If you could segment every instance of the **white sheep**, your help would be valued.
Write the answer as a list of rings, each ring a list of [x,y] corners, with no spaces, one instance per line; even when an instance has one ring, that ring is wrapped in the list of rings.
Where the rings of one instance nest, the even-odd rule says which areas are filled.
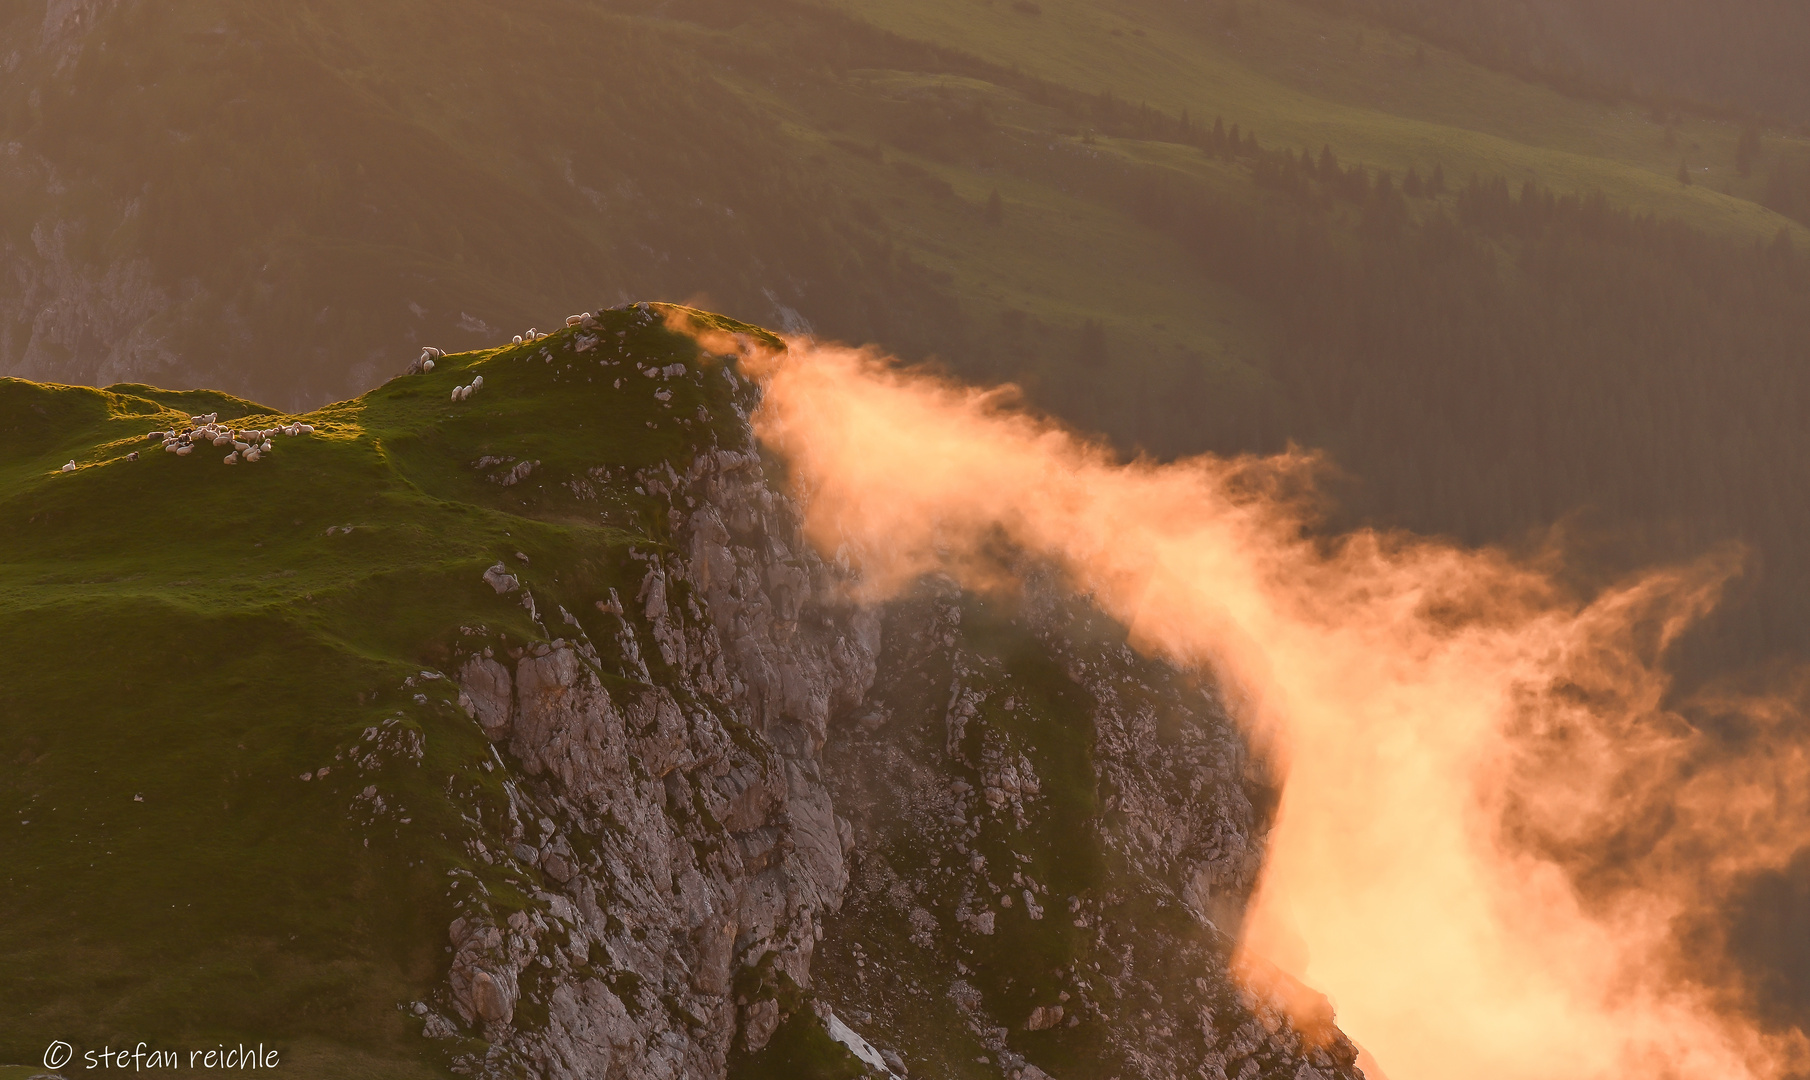
[[[566,318],[565,322],[567,327],[575,327],[581,324],[587,316],[585,315],[571,315]]]
[[[147,434],[148,441],[163,441],[169,437],[169,432],[165,431],[153,431]]]
[[[434,370],[435,365],[434,360],[430,358],[422,361],[422,367],[424,372],[430,372]]]
[[[232,445],[233,441],[230,437],[223,435],[218,435],[210,440],[215,447],[222,447]]]
[[[66,473],[75,471],[77,467],[76,462],[72,459],[62,467],[60,471]]]
[[[314,426],[304,423],[297,425],[298,431],[303,434],[312,434],[315,430]]]
[[[463,400],[463,387],[456,387],[451,391],[450,400],[455,403]]]
[[[232,443],[235,450],[242,453],[250,449],[250,443],[236,439]]]
[[[512,344],[520,345],[524,343],[523,336],[518,334],[513,337]]]
[[[273,448],[273,444],[267,439],[259,446],[260,453],[267,453],[271,452]]]
[[[239,459],[239,455],[237,451],[226,454],[224,458],[224,463],[228,465],[236,465]]]
[[[193,448],[192,444],[183,444],[174,451],[178,456],[187,456],[192,452]]]
[[[478,389],[482,387],[484,380],[482,375],[475,376],[471,384],[472,389]]]
[[[243,460],[247,462],[256,462],[259,458],[260,454],[257,448],[253,447],[241,452]]]

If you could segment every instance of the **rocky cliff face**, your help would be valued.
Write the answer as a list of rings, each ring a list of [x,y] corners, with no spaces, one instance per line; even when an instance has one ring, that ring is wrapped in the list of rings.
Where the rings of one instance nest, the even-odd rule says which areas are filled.
[[[0,366],[17,377],[107,385],[124,381],[193,382],[198,373],[186,369],[159,326],[195,298],[192,291],[180,301],[154,280],[154,270],[146,259],[121,259],[102,265],[85,264],[74,252],[89,240],[90,227],[70,220],[38,220],[20,243],[0,236],[0,278],[7,286],[0,300]],[[0,182],[34,172],[55,178],[48,162],[31,160],[16,143],[0,147]]]
[[[673,544],[634,552],[639,589],[598,599],[589,635],[568,611],[543,612],[505,567],[485,577],[498,592],[517,592],[550,640],[524,649],[473,632],[457,670],[461,706],[495,746],[502,809],[474,815],[467,850],[508,882],[455,872],[461,915],[448,929],[450,964],[442,991],[412,1007],[466,1075],[568,1078],[855,1075],[1233,1077],[1353,1077],[1355,1050],[1336,1030],[1296,1031],[1277,1002],[1236,987],[1228,974],[1230,937],[1260,864],[1267,786],[1209,685],[1132,654],[1113,627],[1045,578],[1017,598],[984,600],[938,585],[876,612],[843,603],[835,571],[802,541],[795,507],[774,489],[751,445],[702,453],[683,475],[668,465],[635,478],[669,505]],[[799,1046],[831,1050],[808,1061]]]
[[[1298,1029],[1282,1005],[1284,992],[1303,992],[1278,973],[1255,973],[1241,985],[1231,978],[1231,946],[1261,862],[1271,780],[1248,752],[1211,683],[1132,653],[1118,629],[1044,576],[1029,572],[1021,596],[981,598],[933,585],[886,612],[886,643],[867,713],[833,742],[828,754],[832,788],[857,837],[848,902],[831,924],[815,973],[819,992],[904,1063],[920,1062],[926,1075],[1040,1077],[1352,1077],[1357,1050],[1329,1021]]]
[[[778,1021],[772,1001],[737,1004],[731,994],[738,971],[754,965],[804,986],[824,916],[842,903],[849,829],[834,813],[820,764],[831,716],[860,702],[872,682],[879,629],[874,615],[841,607],[828,569],[801,542],[792,505],[772,492],[755,455],[726,449],[699,456],[688,474],[642,475],[643,485],[672,499],[676,550],[634,552],[644,571],[638,594],[598,601],[617,629],[613,641],[593,642],[569,620],[569,635],[512,657],[489,648],[468,655],[458,673],[463,705],[501,751],[509,769],[507,830],[493,840],[471,840],[481,858],[516,860],[538,886],[512,913],[488,896],[472,895],[448,934],[454,952],[444,996],[425,1007],[429,1035],[475,1037],[458,1064],[473,1076],[694,1077],[722,1075],[738,1029],[748,1049],[762,1048]]]

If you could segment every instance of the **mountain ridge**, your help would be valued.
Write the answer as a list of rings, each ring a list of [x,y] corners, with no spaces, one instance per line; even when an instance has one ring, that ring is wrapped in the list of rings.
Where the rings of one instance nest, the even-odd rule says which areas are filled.
[[[1134,655],[1117,629],[1046,579],[1019,599],[964,596],[937,585],[886,609],[857,609],[807,542],[747,427],[758,388],[669,324],[777,340],[748,325],[674,306],[644,304],[578,317],[554,334],[436,362],[307,416],[273,415],[220,394],[0,384],[0,521],[0,678],[4,889],[0,889],[0,1057],[32,1060],[51,1031],[87,1053],[127,1037],[166,1049],[258,1040],[318,1076],[825,1076],[944,1071],[953,1076],[1172,1075],[1178,1067],[1349,1077],[1357,1050],[1333,1029],[1299,1030],[1279,1001],[1232,983],[1228,925],[1255,879],[1268,783],[1205,682]],[[226,446],[178,456],[145,437],[216,413],[233,429],[311,424],[254,461],[225,465]],[[876,987],[867,968],[884,957],[894,976]]]

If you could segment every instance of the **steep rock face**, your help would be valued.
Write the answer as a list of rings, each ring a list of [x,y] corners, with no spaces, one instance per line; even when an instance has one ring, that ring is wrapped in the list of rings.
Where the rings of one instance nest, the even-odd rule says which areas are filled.
[[[818,992],[916,1074],[1150,1078],[1356,1077],[1356,1048],[1332,1025],[1330,1007],[1301,1031],[1282,1004],[1286,995],[1313,996],[1275,971],[1233,979],[1233,938],[1260,868],[1271,790],[1264,766],[1252,759],[1211,681],[1135,655],[1120,629],[1034,572],[1022,597],[981,599],[945,586],[889,606],[880,671],[866,709],[833,740],[826,758],[838,807],[851,819],[856,838],[848,900],[830,924],[816,967]]]
[[[491,647],[468,655],[458,672],[463,707],[507,756],[509,814],[499,852],[475,837],[473,851],[485,860],[514,859],[541,883],[512,913],[500,899],[475,892],[448,932],[453,955],[443,999],[418,1006],[430,1035],[456,1040],[456,1067],[472,1075],[562,1077],[700,1077],[721,1075],[739,1029],[746,1047],[758,1050],[776,1026],[771,1000],[738,1005],[730,996],[737,970],[758,965],[804,986],[824,916],[840,906],[848,828],[836,818],[821,774],[820,757],[832,712],[856,706],[873,680],[879,628],[874,616],[839,607],[829,571],[800,540],[792,506],[769,489],[754,454],[720,449],[700,454],[684,477],[669,468],[639,480],[672,500],[673,549],[632,553],[645,570],[638,596],[601,598],[596,606],[616,624],[616,640],[594,644],[580,629],[512,657]]]
[[[519,601],[541,632],[539,644],[516,646],[475,629],[454,665],[459,706],[490,742],[503,810],[474,809],[466,850],[493,875],[452,871],[459,916],[448,929],[449,968],[443,989],[411,1007],[465,1075],[585,1078],[799,1075],[799,1039],[834,1057],[837,1039],[872,1073],[962,1076],[1356,1080],[1356,1050],[1330,1019],[1294,1021],[1282,1001],[1313,998],[1276,972],[1234,979],[1232,946],[1261,863],[1273,782],[1247,749],[1210,678],[1134,654],[1119,627],[1034,567],[1017,597],[978,597],[941,582],[877,610],[844,603],[838,573],[802,539],[797,508],[771,487],[744,425],[740,445],[641,470],[629,480],[661,503],[667,541],[626,549],[630,567],[580,621],[500,562],[482,575],[490,593]],[[753,391],[729,374],[743,421]]]
[[[19,244],[0,236],[0,280],[8,285],[0,302],[0,365],[17,377],[107,385],[115,382],[193,379],[159,329],[159,324],[194,301],[192,294],[179,300],[155,281],[150,263],[144,259],[118,260],[102,265],[86,263],[74,253],[90,242],[89,227],[72,221],[39,219]],[[12,143],[0,147],[0,182],[19,183],[28,176],[46,184],[55,182],[55,169]]]

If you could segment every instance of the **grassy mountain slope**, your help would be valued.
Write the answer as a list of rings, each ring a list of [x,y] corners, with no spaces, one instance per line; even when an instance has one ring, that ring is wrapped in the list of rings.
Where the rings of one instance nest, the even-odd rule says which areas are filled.
[[[1341,156],[1399,172],[1416,165],[1423,173],[1439,162],[1450,176],[1499,175],[1583,195],[1599,189],[1620,205],[1687,221],[1717,234],[1768,237],[1789,223],[1758,205],[1759,181],[1737,176],[1733,167],[1739,128],[1726,123],[1690,121],[1672,136],[1683,148],[1668,146],[1665,129],[1636,104],[1609,105],[1569,98],[1551,89],[1477,67],[1462,57],[1363,21],[1286,3],[1233,8],[1148,0],[1103,7],[1075,0],[1023,5],[935,0],[929,3],[868,3],[836,6],[908,37],[936,42],[1089,93],[1109,93],[1175,114],[1186,108],[1197,118],[1219,114],[1256,130],[1266,143],[1313,151],[1330,144]],[[1681,153],[1699,171],[1691,188],[1676,182]]]
[[[1276,146],[1335,152],[1372,167],[1530,178],[1561,191],[1603,191],[1621,205],[1679,217],[1720,235],[1769,237],[1786,222],[1754,204],[1756,180],[1729,174],[1736,131],[1687,122],[1676,150],[1639,110],[1582,104],[1360,23],[1282,2],[1238,11],[1170,4],[864,4],[845,13],[784,0],[749,3],[543,0],[499,9],[466,0],[428,12],[405,5],[100,4],[89,19],[15,18],[0,31],[11,74],[0,90],[0,249],[12,286],[0,313],[0,355],[13,374],[70,381],[217,385],[297,409],[373,386],[419,343],[487,347],[525,325],[546,305],[633,294],[708,295],[719,308],[780,325],[799,315],[831,335],[1061,380],[1068,350],[1025,349],[1019,316],[1068,329],[1098,321],[1130,352],[1166,353],[1158,367],[1205,363],[1213,380],[1248,381],[1276,325],[1198,269],[1174,240],[1072,174],[1075,161],[1130,175],[1180,171],[1234,206],[1250,200],[1242,168],[1222,168],[1159,127],[1115,121],[1093,97],[1103,91],[1205,124],[1218,114]],[[1675,180],[1681,154],[1709,172],[1690,188]],[[985,225],[993,190],[1002,193],[1005,227]],[[1802,154],[1802,146],[1771,140],[1771,154]]]
[[[472,816],[502,801],[488,743],[456,704],[458,688],[436,671],[454,641],[485,635],[502,648],[548,636],[516,594],[499,597],[481,574],[501,559],[540,597],[595,619],[591,598],[632,585],[627,545],[661,545],[665,527],[627,477],[636,467],[685,457],[735,423],[724,379],[672,380],[670,402],[627,361],[690,362],[696,348],[630,311],[607,316],[604,346],[575,365],[571,331],[530,345],[447,357],[433,373],[394,380],[367,395],[308,414],[315,435],[285,438],[260,462],[227,466],[215,450],[178,458],[144,437],[206,411],[246,428],[290,419],[224,394],[0,382],[0,636],[2,887],[0,891],[0,1060],[36,1061],[51,1036],[94,1048],[128,1038],[166,1047],[266,1039],[308,1076],[435,1076],[415,1022],[399,1006],[444,978],[449,867],[485,877],[500,896],[514,887],[461,846]],[[538,462],[528,479],[505,487],[500,459]],[[464,403],[448,396],[479,373],[485,386]],[[600,489],[601,500],[578,500],[573,482]]]
[[[778,62],[785,26],[752,42],[684,20],[642,18],[595,5],[552,2],[500,10],[472,3],[416,19],[406,7],[138,6],[112,9],[89,32],[41,45],[36,26],[15,23],[13,44],[27,47],[0,101],[12,152],[2,168],[10,210],[3,223],[17,294],[0,339],[15,374],[96,383],[131,377],[225,386],[296,407],[358,392],[380,380],[414,344],[490,345],[525,325],[546,303],[639,292],[712,296],[720,306],[780,322],[796,307],[824,330],[924,354],[962,335],[957,292],[911,253],[958,239],[973,225],[935,190],[863,161],[822,170],[826,141],[729,64]],[[1013,284],[1062,308],[1131,270],[1129,255],[1099,271],[1077,267],[1054,289],[1033,270]],[[1131,252],[1146,238],[1119,218],[1056,230],[1078,245],[1099,239]],[[896,230],[853,202],[849,191],[888,189],[906,210]],[[1030,244],[1011,263],[1021,271],[1044,263]],[[546,54],[502,43],[565,43]]]

